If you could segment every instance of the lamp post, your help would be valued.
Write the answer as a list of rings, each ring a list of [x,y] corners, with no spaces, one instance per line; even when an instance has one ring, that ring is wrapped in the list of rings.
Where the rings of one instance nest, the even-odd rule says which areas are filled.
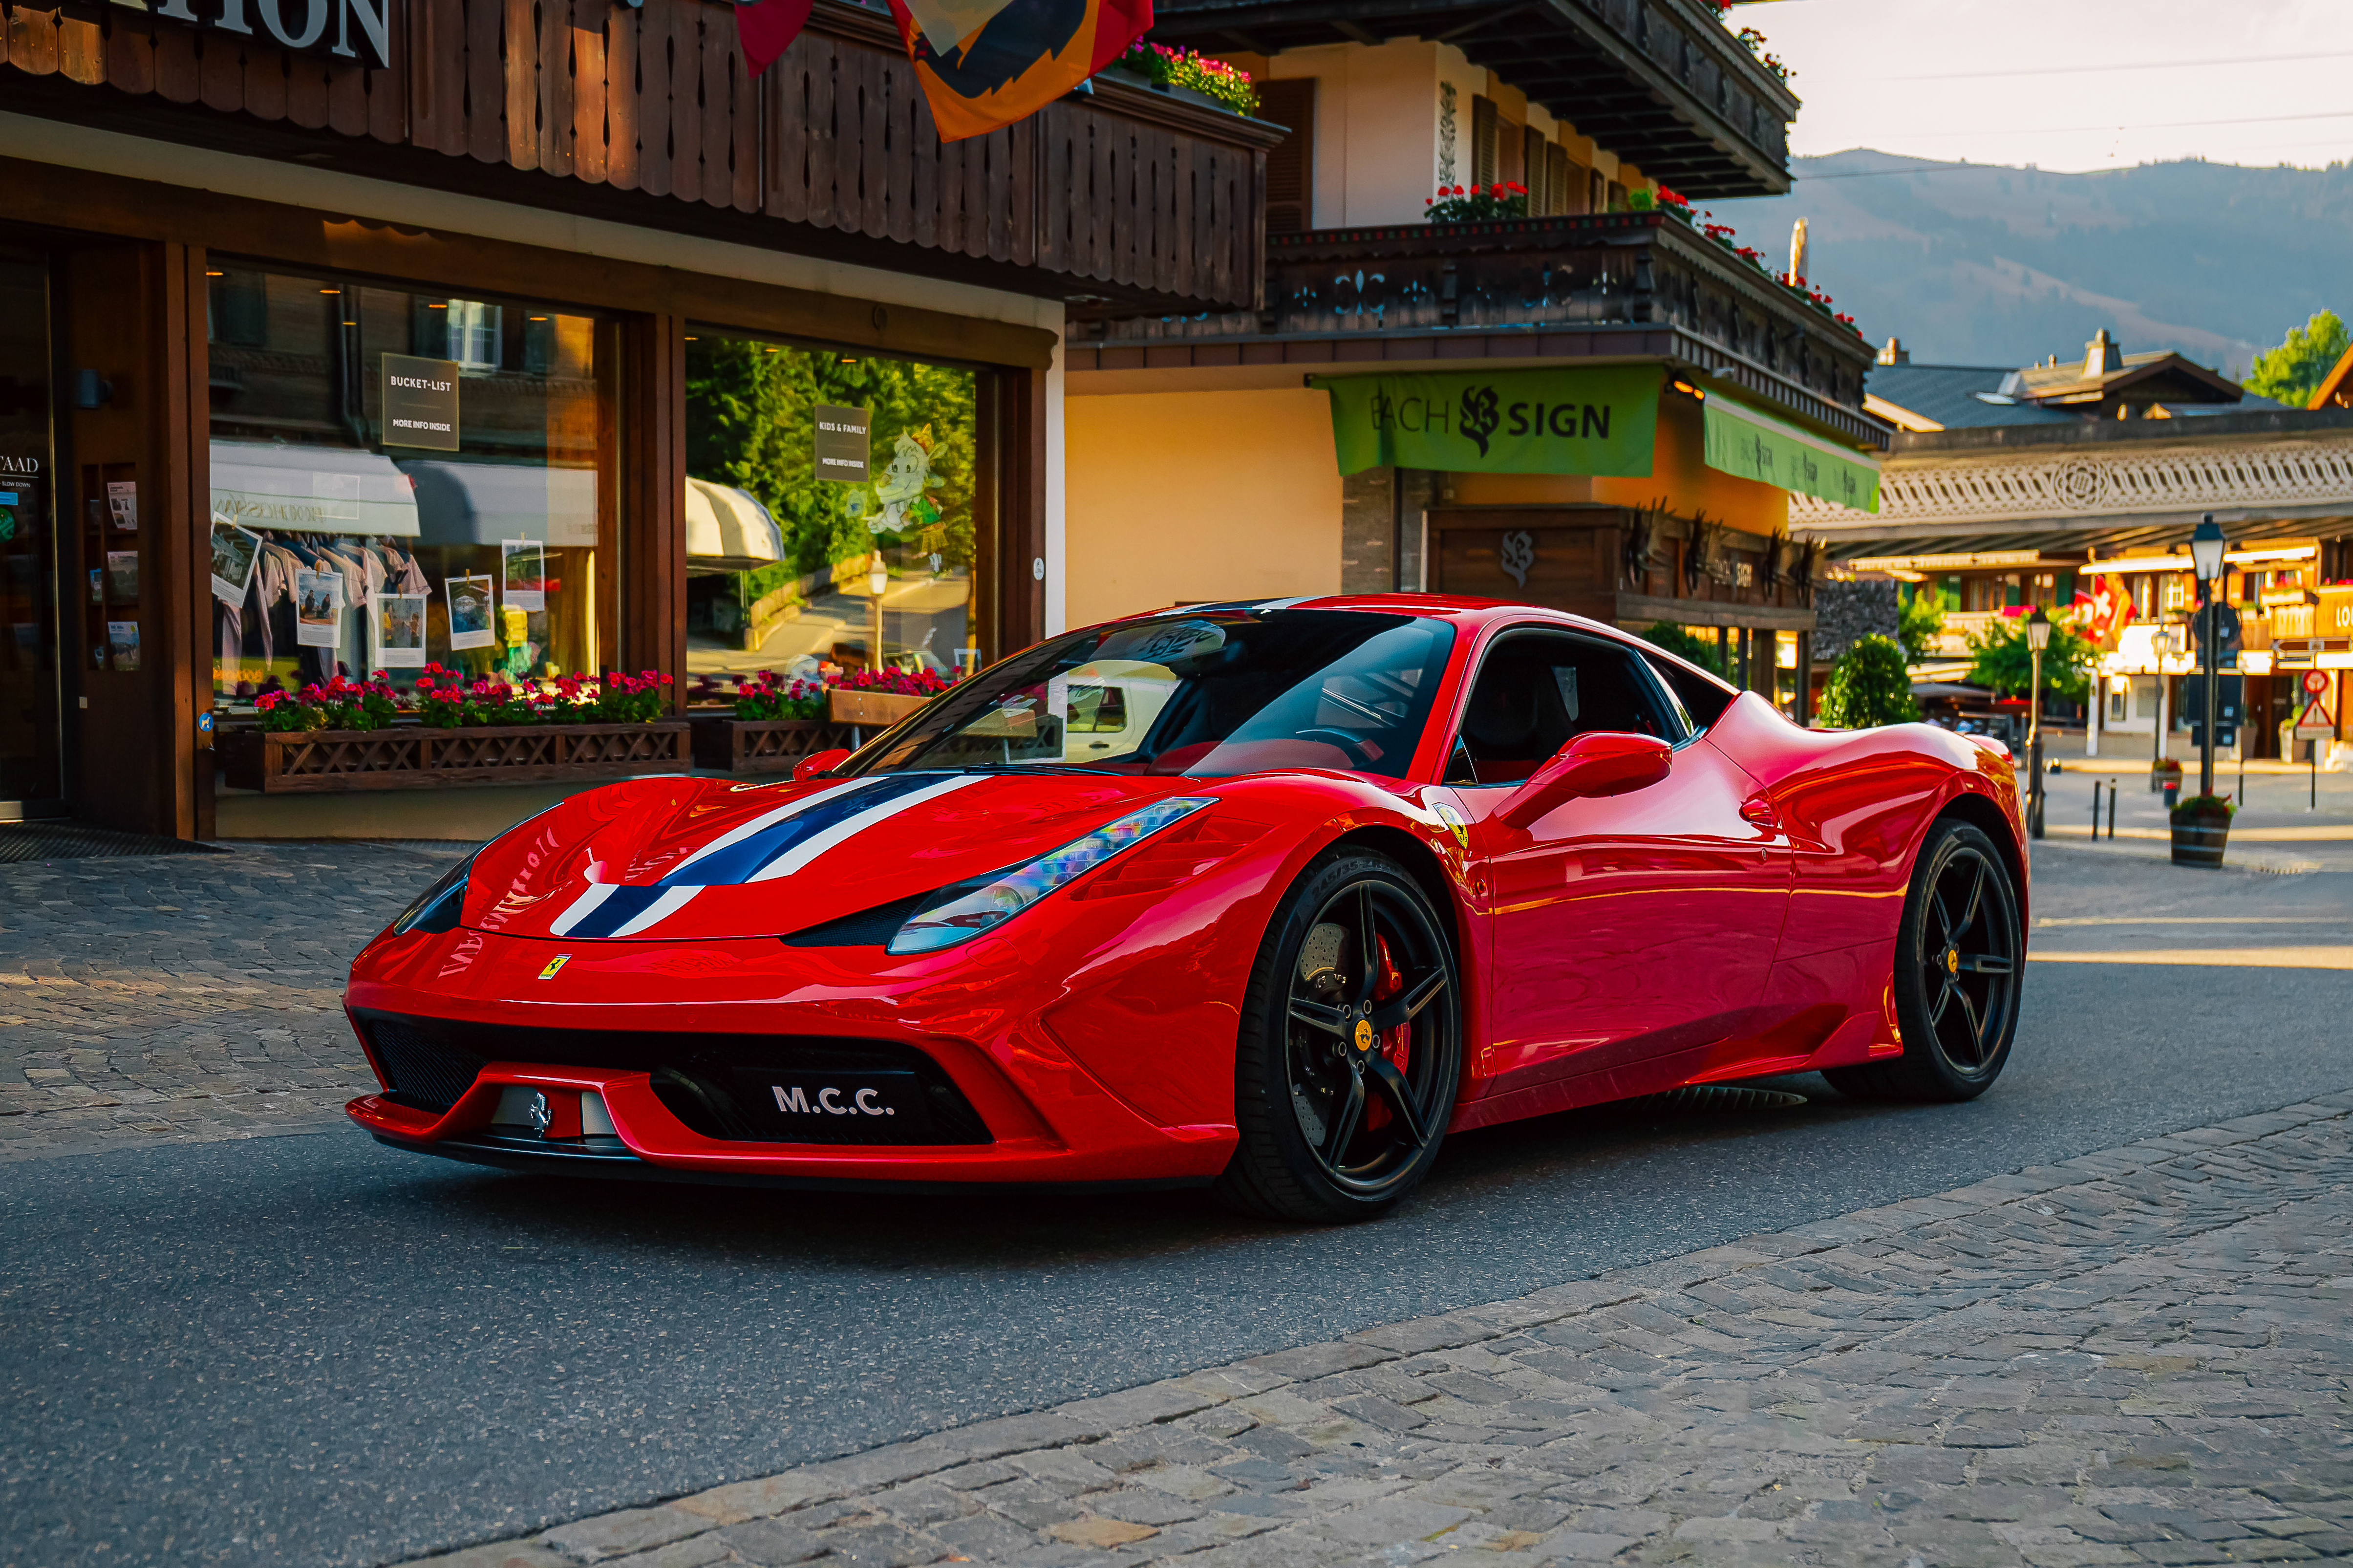
[[[878,673],[883,669],[883,599],[889,581],[887,567],[879,548],[871,557],[872,564],[869,576],[869,585],[873,602],[872,648],[869,664],[870,670]]]
[[[2031,661],[2028,747],[2031,773],[2028,824],[2031,836],[2038,839],[2044,836],[2044,784],[2040,726],[2042,659],[2052,633],[2052,622],[2043,609],[2038,606],[2028,619],[2025,632]]]
[[[2218,731],[2220,597],[2226,546],[2223,534],[2211,513],[2204,514],[2189,544],[2198,583],[2204,623],[2200,657],[2202,668],[2203,715],[2200,796],[2211,797],[2213,790],[2214,749]]]

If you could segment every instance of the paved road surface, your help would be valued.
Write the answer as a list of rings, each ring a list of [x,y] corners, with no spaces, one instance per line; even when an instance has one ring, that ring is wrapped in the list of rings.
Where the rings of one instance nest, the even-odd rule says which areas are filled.
[[[1998,1089],[1974,1107],[1899,1110],[1844,1106],[1814,1079],[1805,1110],[1717,1120],[1593,1111],[1460,1139],[1424,1196],[1389,1223],[1344,1231],[1283,1231],[1231,1220],[1183,1197],[914,1201],[580,1186],[468,1171],[383,1151],[343,1129],[0,1164],[0,1564],[372,1563],[667,1497],[1007,1411],[1023,1410],[1546,1286],[2353,1086],[2342,1038],[2346,977],[2330,964],[2353,950],[2353,876],[2182,873],[2152,862],[2054,846],[2038,870],[2039,948],[2129,959],[2193,947],[2210,962],[2042,961],[2032,967],[2018,1059]]]

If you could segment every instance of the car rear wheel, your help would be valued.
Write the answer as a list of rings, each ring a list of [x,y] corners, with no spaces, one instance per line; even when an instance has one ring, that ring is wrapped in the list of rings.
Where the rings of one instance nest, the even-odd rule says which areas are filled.
[[[1825,1076],[1842,1093],[1860,1098],[1951,1102],[1973,1099],[1992,1085],[2006,1063],[2015,1033],[2022,978],[2023,941],[2017,893],[2006,857],[1984,831],[1947,819],[1933,827],[1916,863],[1899,928],[1893,989],[1905,1054],[1888,1061],[1826,1071]]]
[[[1262,945],[1245,1001],[1237,1054],[1237,1118],[1241,1140],[1215,1191],[1229,1205],[1266,1217],[1318,1224],[1376,1218],[1396,1205],[1423,1180],[1435,1159],[1456,1097],[1461,1064],[1459,980],[1441,918],[1418,884],[1391,859],[1345,851],[1313,865],[1286,896]]]

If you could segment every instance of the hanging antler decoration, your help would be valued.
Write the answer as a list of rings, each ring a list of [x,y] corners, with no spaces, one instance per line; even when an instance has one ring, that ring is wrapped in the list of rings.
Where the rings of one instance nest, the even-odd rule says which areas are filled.
[[[1658,547],[1667,513],[1667,500],[1663,496],[1648,506],[1629,511],[1626,528],[1623,567],[1626,588],[1638,593],[1646,591],[1648,575],[1658,564]]]
[[[1723,524],[1706,520],[1704,513],[1695,512],[1690,525],[1690,543],[1684,564],[1685,587],[1687,595],[1695,595],[1700,581],[1706,576],[1722,548]]]

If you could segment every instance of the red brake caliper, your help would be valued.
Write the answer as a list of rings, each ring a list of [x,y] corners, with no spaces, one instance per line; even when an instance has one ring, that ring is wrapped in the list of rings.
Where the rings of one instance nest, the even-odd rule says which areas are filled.
[[[1378,940],[1379,974],[1372,998],[1376,1003],[1385,1002],[1401,993],[1405,987],[1404,976],[1394,961],[1386,937]],[[1409,1022],[1383,1033],[1377,1050],[1402,1072],[1409,1068],[1411,1026]],[[1371,1097],[1366,1108],[1366,1126],[1371,1129],[1383,1126],[1392,1116],[1385,1100],[1377,1095]]]

